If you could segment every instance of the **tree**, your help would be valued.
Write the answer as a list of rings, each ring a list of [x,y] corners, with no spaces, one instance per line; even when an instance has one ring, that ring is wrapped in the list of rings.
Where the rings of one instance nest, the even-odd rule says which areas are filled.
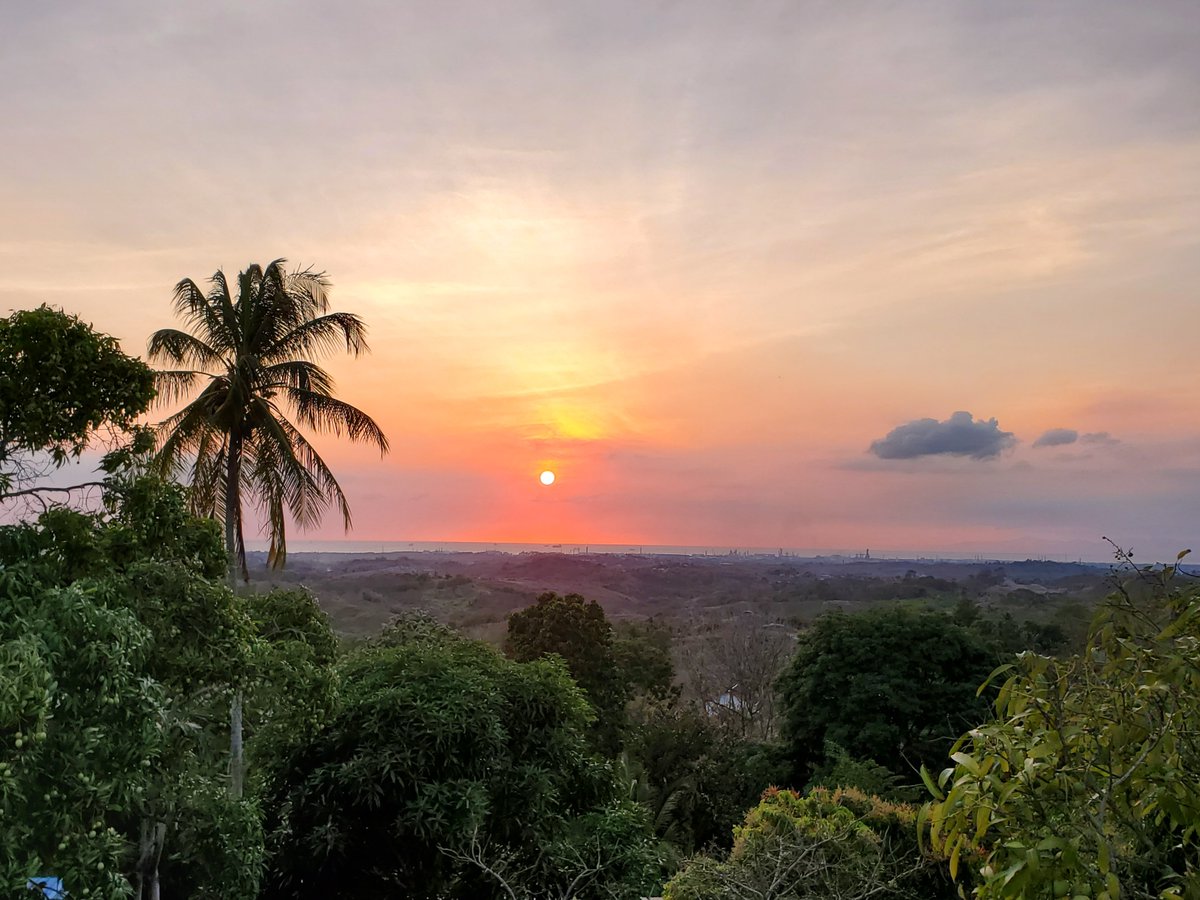
[[[975,880],[978,898],[1089,896],[1106,900],[1200,896],[1200,725],[1200,594],[1193,584],[1182,584],[1175,565],[1157,573],[1141,570],[1132,584],[1122,586],[1099,612],[1084,653],[1061,661],[1026,652],[1007,670],[990,719],[963,735],[953,749],[953,766],[926,781],[938,799],[927,810],[932,843],[949,857],[953,875]]]
[[[48,585],[30,571],[6,567],[0,573],[0,809],[0,896],[17,897],[31,876],[56,875],[73,891],[108,900],[129,897],[132,887],[122,868],[129,839],[125,818],[142,803],[152,784],[152,769],[162,752],[164,737],[159,721],[166,704],[160,686],[145,676],[144,666],[152,636],[128,609],[111,609],[94,601],[81,585],[64,588]]]
[[[986,717],[986,702],[977,697],[976,688],[1000,660],[980,638],[943,615],[892,607],[849,616],[839,613],[823,616],[800,635],[796,656],[778,681],[784,712],[782,735],[785,751],[793,761],[796,783],[803,784],[822,761],[827,740],[833,742],[858,760],[870,760],[901,776],[914,775],[921,764],[938,765],[963,729]]]
[[[223,271],[215,272],[207,295],[190,278],[179,281],[174,294],[175,310],[192,330],[162,329],[149,339],[150,360],[180,367],[156,373],[164,401],[179,399],[203,382],[198,396],[158,426],[157,469],[170,475],[190,466],[190,499],[194,512],[223,520],[228,556],[247,578],[243,532],[243,497],[259,506],[270,540],[269,563],[280,568],[286,559],[285,515],[302,528],[315,525],[330,505],[337,507],[348,530],[352,522],[348,502],[331,470],[300,429],[306,428],[373,444],[386,453],[389,442],[370,416],[333,396],[333,379],[313,360],[341,346],[354,355],[368,350],[363,320],[347,312],[328,312],[328,282],[322,273],[305,270],[288,274],[281,259],[263,268],[254,264],[238,275],[235,301]]]
[[[725,860],[702,856],[694,859],[664,887],[664,900],[869,900],[930,900],[953,895],[937,877],[933,860],[922,855],[917,842],[915,807],[889,803],[856,791],[816,789],[807,795],[771,788],[764,793],[759,804],[747,813],[744,823],[736,827],[733,847]]]
[[[590,709],[559,659],[516,664],[482,643],[462,639],[421,619],[410,629],[402,622],[344,659],[338,666],[338,704],[320,728],[295,734],[264,769],[269,814],[268,873],[263,898],[344,898],[368,896],[427,898],[525,897],[641,896],[653,858],[640,811],[617,800],[611,773],[588,752],[584,737]]]
[[[147,409],[154,395],[153,373],[144,363],[123,353],[114,338],[96,331],[76,317],[44,305],[36,309],[18,311],[0,321],[0,498],[71,489],[36,487],[32,482],[83,453],[101,428],[126,429]]]
[[[23,874],[61,874],[72,895],[127,897],[135,883],[141,897],[157,897],[161,866],[167,886],[189,886],[192,897],[252,896],[257,884],[262,844],[257,811],[249,804],[210,801],[225,785],[220,706],[244,676],[253,651],[250,623],[223,582],[224,554],[215,524],[188,515],[181,487],[152,479],[111,476],[105,486],[105,513],[92,515],[55,507],[31,523],[0,528],[0,658],[0,739],[11,738],[14,759],[0,778],[6,816],[0,831],[0,858],[19,864],[2,872],[3,885],[23,884]],[[0,758],[10,749],[0,740]]]
[[[630,705],[618,772],[627,788],[627,796],[646,807],[652,827],[664,846],[664,854],[675,866],[681,858],[711,846],[728,848],[732,829],[770,784],[779,781],[770,756],[761,745],[749,744],[716,723],[704,710],[678,697],[647,697],[637,698]]]
[[[720,724],[744,740],[771,740],[777,737],[778,718],[776,682],[795,649],[796,639],[794,630],[779,623],[763,623],[744,619],[740,621],[710,621],[703,625],[694,645],[687,648],[684,658],[690,692]]]
[[[618,748],[627,691],[621,680],[614,648],[613,629],[600,605],[577,594],[560,595],[548,591],[538,597],[535,605],[509,615],[505,649],[510,657],[520,662],[527,662],[553,654],[559,655],[597,712],[593,733],[598,748],[609,755],[615,755]]]
[[[614,631],[613,650],[620,680],[630,695],[639,694],[665,698],[672,690],[675,675],[672,657],[672,633],[667,627],[653,619],[643,621],[627,621],[619,623]]]
[[[253,679],[247,699],[246,717],[249,734],[248,752],[252,761],[271,758],[277,746],[290,742],[294,734],[318,729],[334,708],[336,685],[334,667],[338,653],[338,643],[328,619],[313,596],[303,589],[278,589],[267,593],[253,593],[242,598],[243,608],[249,615],[259,639]]]
[[[105,455],[100,511],[90,514],[45,504],[38,520],[0,529],[0,786],[5,814],[0,823],[0,892],[7,896],[22,889],[27,875],[59,873],[74,896],[118,897],[158,895],[159,864],[172,865],[182,846],[167,846],[171,830],[229,836],[233,820],[241,822],[233,854],[213,855],[180,879],[196,898],[254,894],[262,842],[253,840],[258,813],[248,804],[197,804],[202,794],[217,792],[225,777],[220,755],[210,751],[222,740],[212,701],[243,678],[251,637],[249,623],[219,579],[227,567],[218,527],[189,515],[179,486],[138,475],[147,435],[131,425],[153,396],[153,372],[77,319],[44,307],[0,322],[0,396],[4,463],[13,463],[15,453],[44,454],[54,466],[84,452],[99,429],[132,430],[132,442]],[[9,492],[9,496],[59,490],[37,486]],[[20,462],[15,477],[46,470]],[[10,488],[14,470],[3,471]]]

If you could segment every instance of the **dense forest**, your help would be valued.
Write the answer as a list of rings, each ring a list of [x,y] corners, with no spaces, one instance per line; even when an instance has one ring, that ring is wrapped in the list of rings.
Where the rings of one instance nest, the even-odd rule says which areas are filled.
[[[762,614],[710,610],[708,616],[610,616],[603,604],[558,582],[503,613],[490,629],[411,609],[391,610],[380,626],[335,630],[320,589],[237,575],[254,567],[232,514],[210,515],[162,463],[162,442],[135,424],[164,381],[79,320],[44,307],[0,321],[0,495],[26,512],[0,528],[0,893],[18,897],[59,880],[70,897],[305,898],[701,898],[1200,897],[1200,589],[1179,565],[1143,567],[1122,556],[1104,600],[1076,594],[1049,616],[1035,591],[1004,601],[987,592],[1005,580],[996,570],[959,581],[930,575],[833,579],[796,572],[724,592]],[[278,479],[266,467],[296,443],[247,445],[247,477],[198,429],[189,456],[212,512],[227,474],[260,497],[268,515],[345,501],[327,482]],[[45,475],[112,431],[101,479],[78,492],[48,485]],[[387,442],[344,408],[309,398],[312,425],[336,413],[366,441]],[[169,334],[157,346],[183,361],[204,352]],[[440,590],[472,589],[472,580],[425,575]],[[287,551],[282,526],[272,536],[271,562],[282,566]],[[316,392],[314,372],[297,368],[282,377]]]

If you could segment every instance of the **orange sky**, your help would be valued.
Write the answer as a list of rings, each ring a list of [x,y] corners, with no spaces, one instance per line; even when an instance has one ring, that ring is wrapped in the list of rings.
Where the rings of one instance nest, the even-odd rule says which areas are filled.
[[[27,5],[7,14],[0,55],[0,310],[49,302],[82,315],[139,353],[151,331],[169,324],[173,282],[281,257],[330,272],[334,303],[367,319],[375,352],[363,361],[332,360],[341,396],[374,414],[393,441],[386,460],[327,439],[321,444],[350,494],[359,540],[465,540],[918,550],[1106,558],[1105,534],[1151,559],[1193,544],[1200,498],[1200,406],[1195,348],[1200,278],[1200,8],[1191,0],[1156,4],[1155,14],[1116,0],[1031,6],[934,2],[863,6],[809,2],[324,4],[132,3]],[[961,435],[952,428],[955,411],[973,414]],[[1051,428],[1070,442],[1034,445]],[[544,467],[560,476],[549,489],[536,480]],[[333,522],[314,537],[342,536]]]

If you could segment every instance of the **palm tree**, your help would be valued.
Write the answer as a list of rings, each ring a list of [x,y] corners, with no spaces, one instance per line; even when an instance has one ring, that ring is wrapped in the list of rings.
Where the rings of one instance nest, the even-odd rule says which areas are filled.
[[[301,528],[315,525],[330,505],[336,506],[348,531],[352,520],[346,497],[330,469],[299,428],[303,427],[377,445],[384,454],[389,443],[375,422],[360,410],[332,396],[333,380],[312,359],[343,346],[354,356],[367,350],[364,322],[354,314],[328,311],[328,283],[323,274],[308,269],[288,274],[281,258],[263,268],[253,264],[239,275],[235,302],[223,271],[214,273],[207,294],[189,278],[176,284],[174,306],[191,330],[162,329],[150,337],[149,359],[177,367],[155,373],[162,402],[181,400],[200,382],[204,387],[192,401],[157,426],[156,470],[170,476],[190,466],[190,502],[194,513],[223,520],[231,589],[236,586],[238,571],[248,581],[243,532],[243,498],[257,502],[270,538],[269,565],[280,568],[286,560],[285,518],[288,514]],[[242,692],[235,689],[231,704],[231,792],[235,798],[243,795]],[[288,407],[295,421],[290,420],[282,407]]]
[[[213,274],[207,294],[190,278],[175,285],[174,306],[189,328],[158,330],[149,341],[149,359],[176,367],[156,373],[162,402],[186,398],[199,382],[204,387],[192,401],[157,426],[156,469],[169,476],[190,467],[190,500],[194,513],[223,520],[232,585],[239,571],[248,580],[243,532],[243,500],[252,500],[260,509],[270,541],[268,563],[278,569],[286,560],[285,518],[289,515],[302,529],[316,525],[331,504],[337,508],[348,531],[352,518],[345,495],[328,466],[300,429],[326,432],[389,449],[387,439],[370,416],[333,396],[333,380],[314,360],[342,346],[355,356],[367,350],[365,323],[355,314],[328,311],[328,282],[323,273],[306,270],[288,273],[281,258],[263,268],[253,264],[238,275],[236,302],[223,271]]]

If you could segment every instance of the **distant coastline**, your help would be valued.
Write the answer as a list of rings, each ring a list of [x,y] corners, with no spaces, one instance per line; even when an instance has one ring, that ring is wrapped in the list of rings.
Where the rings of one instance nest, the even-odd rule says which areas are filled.
[[[842,560],[861,562],[881,560],[890,561],[992,563],[999,564],[1026,561],[1077,563],[1094,566],[1109,566],[1111,561],[1084,560],[1060,554],[983,553],[964,551],[829,549],[778,547],[743,547],[691,545],[583,544],[567,543],[553,544],[511,542],[399,541],[333,540],[316,541],[289,540],[289,553],[394,554],[399,553],[498,553],[513,555],[532,553],[623,555],[701,556],[710,557],[782,558],[828,562]],[[247,541],[250,552],[265,552],[266,544],[255,541]]]

